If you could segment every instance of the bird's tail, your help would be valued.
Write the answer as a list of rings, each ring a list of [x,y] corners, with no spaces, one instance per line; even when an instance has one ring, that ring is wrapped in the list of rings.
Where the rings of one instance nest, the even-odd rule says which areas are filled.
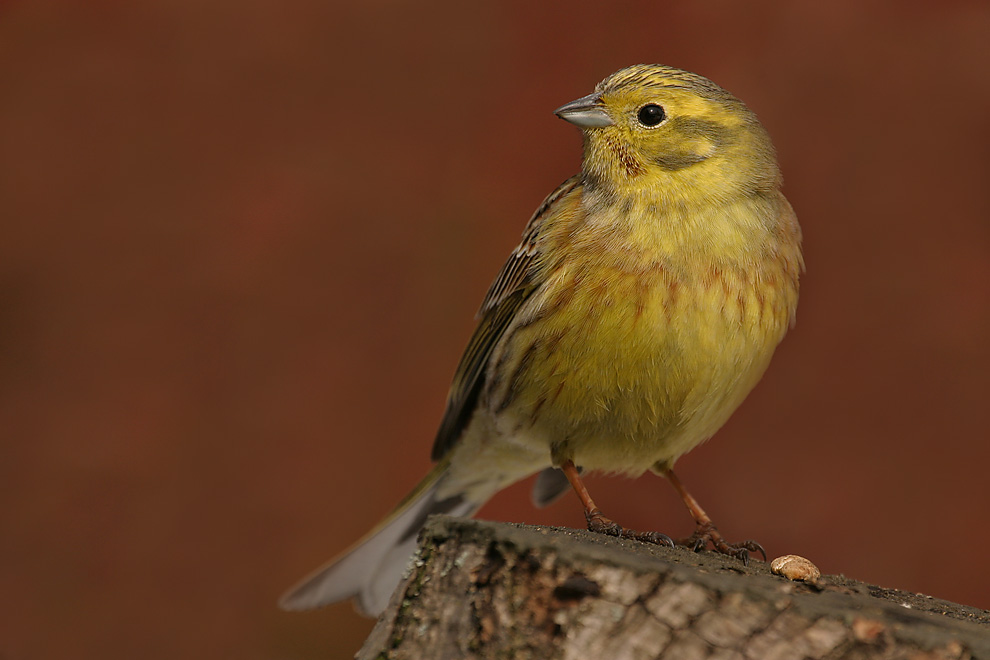
[[[278,605],[285,610],[306,610],[354,597],[358,610],[369,615],[377,615],[385,608],[392,593],[398,584],[415,551],[418,532],[429,515],[437,513],[465,516],[472,515],[484,503],[468,499],[464,493],[438,498],[438,489],[449,465],[449,459],[440,461],[406,498],[376,527],[347,551],[308,576],[282,596]]]

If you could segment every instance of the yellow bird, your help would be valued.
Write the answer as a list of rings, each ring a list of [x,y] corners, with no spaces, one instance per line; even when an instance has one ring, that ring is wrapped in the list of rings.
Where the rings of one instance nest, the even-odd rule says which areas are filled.
[[[803,269],[800,229],[792,208],[780,191],[781,177],[770,138],[753,113],[730,93],[700,75],[661,65],[637,65],[616,72],[597,85],[593,93],[557,109],[555,114],[581,128],[584,142],[582,170],[548,196],[525,227],[521,241],[492,284],[479,312],[480,320],[454,376],[432,454],[437,465],[385,520],[349,551],[302,581],[279,601],[283,609],[306,609],[354,597],[359,610],[370,615],[382,611],[414,553],[417,533],[429,513],[471,515],[498,491],[538,471],[533,500],[540,507],[572,485],[582,502],[590,530],[660,543],[671,543],[664,534],[627,531],[601,514],[580,479],[581,469],[637,476],[648,470],[666,477],[681,495],[697,523],[695,534],[681,542],[699,548],[710,542],[717,551],[747,560],[749,551],[763,551],[757,543],[728,544],[671,470],[676,459],[713,435],[755,386],[796,315],[799,275]]]

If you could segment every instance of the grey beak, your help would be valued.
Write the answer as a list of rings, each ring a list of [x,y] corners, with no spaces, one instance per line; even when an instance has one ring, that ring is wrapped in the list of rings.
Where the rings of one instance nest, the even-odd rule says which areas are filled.
[[[613,122],[602,106],[601,99],[597,92],[563,105],[554,111],[557,116],[582,128],[613,126]]]

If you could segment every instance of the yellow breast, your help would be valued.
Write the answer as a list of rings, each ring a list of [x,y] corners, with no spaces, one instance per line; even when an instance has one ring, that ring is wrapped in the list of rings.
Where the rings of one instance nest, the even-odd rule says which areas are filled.
[[[657,236],[656,228],[641,234],[593,231],[576,215],[549,236],[563,242],[553,253],[567,256],[548,265],[548,278],[527,304],[494,357],[493,368],[504,376],[492,380],[485,396],[491,409],[529,443],[549,447],[555,463],[568,458],[589,469],[638,474],[656,465],[666,465],[712,435],[723,424],[760,378],[792,318],[797,298],[794,256],[778,250],[761,250],[757,260],[732,246],[730,254],[745,256],[740,260],[682,245],[662,246],[664,240],[676,242],[677,236]]]

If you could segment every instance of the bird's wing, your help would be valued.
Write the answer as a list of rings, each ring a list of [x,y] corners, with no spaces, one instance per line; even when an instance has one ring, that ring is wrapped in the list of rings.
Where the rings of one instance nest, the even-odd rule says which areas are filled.
[[[580,193],[580,176],[574,176],[566,181],[547,197],[534,214],[524,230],[520,244],[515,248],[490,287],[479,312],[479,322],[458,365],[448,395],[446,409],[436,437],[432,452],[432,460],[440,460],[455,444],[474,411],[483,381],[484,370],[493,349],[523,303],[541,284],[534,272],[534,263],[539,255],[538,240],[547,218],[552,216],[565,199]]]

